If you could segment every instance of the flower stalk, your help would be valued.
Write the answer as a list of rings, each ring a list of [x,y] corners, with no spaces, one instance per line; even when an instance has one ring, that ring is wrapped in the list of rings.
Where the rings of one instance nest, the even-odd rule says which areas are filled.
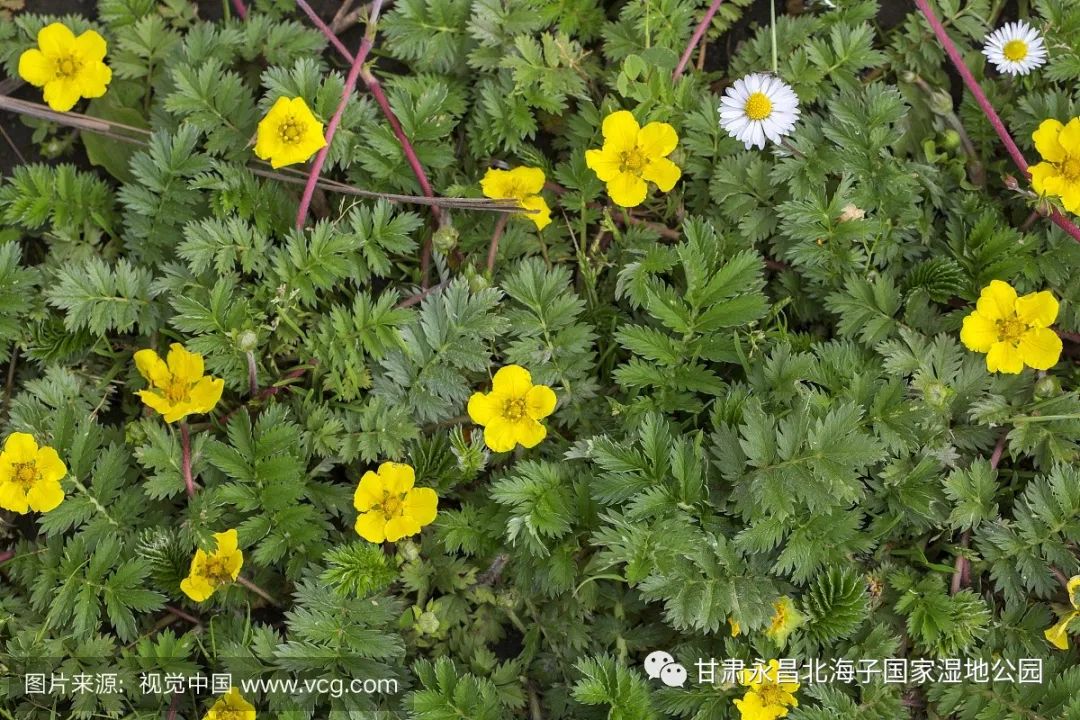
[[[190,431],[186,421],[180,422],[180,429],[182,453],[182,472],[187,493],[190,499],[194,497],[196,490],[192,473],[192,465]]]
[[[239,576],[235,579],[237,583],[250,590],[261,597],[275,607],[279,606],[278,601],[256,584],[243,576]]]
[[[724,0],[712,0],[712,2],[701,20],[695,29],[673,73],[672,80],[676,80],[681,76],[689,62],[691,55],[703,38],[712,20]]]
[[[923,14],[941,45],[978,105],[995,131],[1014,163],[1025,175],[1029,176],[1028,164],[1009,131],[966,64],[958,48],[948,35],[944,26],[931,7],[928,0],[915,0],[915,4]],[[1080,228],[1054,208],[1050,218],[1063,230],[1080,243]]]

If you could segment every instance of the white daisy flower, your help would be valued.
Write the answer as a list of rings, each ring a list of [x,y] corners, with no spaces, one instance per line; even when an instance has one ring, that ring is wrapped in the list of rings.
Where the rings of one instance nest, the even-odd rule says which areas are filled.
[[[1047,50],[1043,39],[1036,30],[1025,22],[1019,21],[1012,23],[1008,23],[988,36],[984,46],[983,53],[996,67],[999,72],[1015,75],[1025,75],[1046,63]]]
[[[751,74],[737,81],[725,91],[720,109],[720,124],[730,136],[744,143],[747,149],[756,146],[761,149],[765,148],[767,138],[778,145],[783,137],[791,133],[800,114],[798,97],[789,85],[773,75],[765,74]]]

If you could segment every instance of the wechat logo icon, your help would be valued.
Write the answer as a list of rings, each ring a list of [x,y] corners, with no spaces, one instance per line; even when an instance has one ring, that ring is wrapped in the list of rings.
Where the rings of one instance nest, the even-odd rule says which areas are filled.
[[[677,663],[672,655],[665,651],[654,651],[647,656],[644,662],[645,671],[649,678],[658,678],[669,687],[684,687],[687,677],[687,671],[681,664]]]

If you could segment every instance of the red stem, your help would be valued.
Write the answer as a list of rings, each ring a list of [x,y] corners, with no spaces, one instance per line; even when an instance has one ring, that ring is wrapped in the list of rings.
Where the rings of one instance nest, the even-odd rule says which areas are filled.
[[[970,562],[962,553],[957,555],[954,564],[954,571],[951,581],[951,593],[956,594],[964,586],[969,583]],[[1000,463],[1005,448],[1008,432],[1002,432],[997,442],[990,458],[990,467],[996,471]],[[961,545],[964,549],[970,545],[971,531],[967,530],[962,534]]]
[[[302,229],[305,224],[312,197],[327,156],[333,139],[351,95],[354,91],[363,65],[373,45],[375,37],[375,28],[383,0],[372,0],[366,32],[356,55],[353,60],[339,104],[327,127],[325,138],[326,145],[318,153],[308,177],[298,210],[296,220],[296,229]]]
[[[182,470],[186,488],[189,499],[195,496],[195,487],[192,472],[191,443],[190,438],[190,431],[186,422],[181,421],[180,427],[182,451]]]
[[[509,216],[503,215],[498,219],[490,244],[487,259],[487,270],[489,274],[493,273],[501,237],[503,235]]]
[[[421,163],[410,140],[404,131],[376,77],[368,71],[361,69],[360,76],[371,93],[391,127],[401,147],[406,160],[413,172],[425,196],[434,199],[434,192]],[[321,32],[345,60],[355,65],[355,59],[333,31],[318,15],[305,0],[295,0],[298,6]],[[425,286],[431,255],[431,241],[430,237],[424,242],[421,258],[421,271]],[[432,212],[437,222],[442,225],[443,219],[440,207],[432,206]]]
[[[955,68],[962,78],[967,88],[994,129],[1013,161],[1025,176],[1029,175],[1027,162],[1005,125],[993,107],[979,84],[966,65],[959,50],[949,37],[944,26],[933,11],[928,0],[914,0],[928,22]],[[1050,218],[1062,229],[1080,242],[1080,228],[1054,208]]]
[[[13,558],[15,554],[15,550],[8,550],[0,553],[0,563],[4,563]]]
[[[248,12],[247,8],[243,0],[232,0],[233,8],[241,20],[246,20]]]
[[[698,24],[673,73],[672,79],[674,80],[679,78],[685,69],[694,50],[698,45],[705,34],[712,20],[724,0],[713,0],[699,24]]]

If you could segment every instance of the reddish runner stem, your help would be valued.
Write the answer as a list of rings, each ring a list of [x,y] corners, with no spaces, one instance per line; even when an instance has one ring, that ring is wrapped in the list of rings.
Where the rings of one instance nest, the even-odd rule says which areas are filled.
[[[487,259],[487,270],[489,274],[493,273],[501,237],[505,230],[508,219],[508,216],[504,215],[498,219],[490,244]]]
[[[186,421],[181,421],[180,428],[182,451],[182,471],[188,496],[190,498],[194,497],[196,491],[192,471],[191,443],[190,436],[190,431]]]
[[[8,550],[6,551],[0,552],[0,563],[4,563],[13,558],[15,554],[15,550]]]
[[[339,104],[327,127],[325,138],[326,144],[319,152],[314,162],[302,196],[296,219],[296,229],[302,229],[305,225],[312,197],[327,156],[333,138],[340,123],[345,109],[359,79],[362,67],[374,43],[376,26],[381,8],[382,0],[373,0],[371,4],[366,32],[351,66]]]
[[[237,576],[237,582],[258,595],[274,606],[278,606],[279,604],[272,596],[253,582],[242,576]]]
[[[928,0],[914,0],[917,6],[923,14],[956,70],[960,75],[969,91],[999,137],[1016,166],[1027,176],[1029,174],[1027,162],[1008,130],[964,61],[962,55],[947,33],[946,29],[931,7]],[[1078,241],[1080,241],[1080,229],[1070,220],[1054,209],[1050,217],[1058,226]]]
[[[951,581],[951,593],[955,594],[960,591],[961,587],[967,584],[969,579],[970,562],[961,552],[956,558],[954,564],[954,571]],[[990,458],[990,466],[994,471],[998,468],[1005,448],[1008,432],[1002,432],[997,442]],[[961,546],[966,549],[970,545],[971,530],[966,530],[963,534],[961,540]]]
[[[703,38],[712,20],[724,0],[713,0],[699,24],[698,24],[673,73],[672,77],[673,81],[679,78],[684,71],[689,62],[691,55]]]
[[[235,11],[240,19],[246,20],[248,13],[247,8],[243,0],[232,0],[232,4]]]

